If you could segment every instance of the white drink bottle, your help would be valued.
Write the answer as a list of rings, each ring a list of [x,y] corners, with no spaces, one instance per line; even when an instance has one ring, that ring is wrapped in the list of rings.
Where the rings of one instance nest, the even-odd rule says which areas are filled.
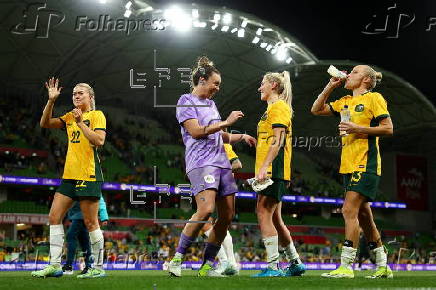
[[[332,77],[334,77],[342,79],[347,77],[347,74],[337,69],[335,66],[331,65],[330,65],[327,71]]]
[[[340,114],[341,118],[341,122],[350,122],[351,118],[350,112],[348,108],[348,105],[344,105],[344,107],[341,111]],[[347,131],[340,131],[340,136],[344,136],[349,135],[345,132]]]

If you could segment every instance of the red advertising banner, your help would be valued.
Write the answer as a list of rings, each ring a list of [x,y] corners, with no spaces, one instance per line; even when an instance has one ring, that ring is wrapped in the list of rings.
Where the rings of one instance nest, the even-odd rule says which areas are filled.
[[[417,210],[428,210],[428,201],[429,203],[428,189],[427,160],[425,157],[417,156],[397,155],[396,161],[397,167],[397,193],[398,199],[406,203],[408,209]]]

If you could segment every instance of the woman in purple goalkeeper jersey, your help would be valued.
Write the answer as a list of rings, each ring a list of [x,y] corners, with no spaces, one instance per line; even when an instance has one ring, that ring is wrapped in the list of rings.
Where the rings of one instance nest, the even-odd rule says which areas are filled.
[[[250,146],[257,144],[255,138],[245,134],[230,134],[222,131],[233,124],[244,115],[241,111],[233,111],[225,121],[221,121],[220,115],[212,98],[219,90],[221,82],[220,72],[216,69],[208,58],[203,56],[199,58],[197,66],[193,71],[192,80],[193,89],[191,93],[182,95],[178,101],[176,113],[177,119],[181,127],[181,132],[185,146],[186,171],[191,183],[191,189],[197,203],[197,211],[183,229],[175,255],[168,266],[170,275],[180,277],[182,260],[187,250],[198,235],[203,225],[214,211],[216,205],[218,214],[218,218],[211,231],[204,250],[204,261],[199,271],[199,276],[222,276],[212,268],[216,256],[226,235],[229,226],[234,215],[234,195],[238,189],[232,174],[231,166],[222,143],[234,143],[243,140]]]

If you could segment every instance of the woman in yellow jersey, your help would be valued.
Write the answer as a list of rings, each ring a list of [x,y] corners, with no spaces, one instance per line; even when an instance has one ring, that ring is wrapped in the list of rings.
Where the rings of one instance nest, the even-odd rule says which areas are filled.
[[[301,276],[305,271],[305,265],[302,264],[289,232],[281,217],[282,197],[287,191],[291,177],[291,154],[292,114],[292,90],[288,71],[282,73],[267,73],[263,78],[261,85],[258,90],[261,94],[261,100],[268,103],[267,109],[258,123],[255,172],[256,180],[262,181],[268,178],[272,178],[273,184],[258,193],[257,206],[257,215],[263,240],[267,254],[268,267],[252,277]],[[290,263],[284,273],[278,268],[279,256],[278,247],[280,241],[281,246],[285,248],[285,253]]]
[[[393,278],[392,272],[387,264],[387,255],[381,241],[380,234],[375,224],[369,202],[375,198],[376,193],[381,173],[381,162],[378,141],[379,136],[393,135],[393,125],[387,109],[387,103],[380,93],[372,92],[377,83],[381,81],[382,75],[369,66],[365,65],[357,65],[345,79],[332,78],[313,104],[311,111],[314,115],[329,116],[339,115],[344,108],[350,109],[351,122],[340,122],[339,131],[347,133],[342,139],[342,147],[340,173],[344,175],[345,198],[342,211],[345,222],[345,240],[341,256],[341,264],[339,268],[329,273],[324,273],[322,277],[345,278],[354,278],[352,264],[355,260],[358,244],[360,227],[362,228],[370,248],[375,253],[377,268],[374,274],[367,278]],[[341,85],[344,80],[346,89],[352,91],[352,95],[347,95],[334,102],[326,103],[329,96],[333,90]]]
[[[67,131],[68,143],[68,148],[62,181],[60,186],[55,194],[49,215],[50,231],[50,263],[44,269],[30,273],[35,277],[57,277],[62,276],[62,270],[60,266],[64,239],[63,218],[75,200],[79,200],[84,222],[89,233],[91,245],[91,250],[95,265],[85,274],[76,276],[80,278],[87,278],[102,277],[106,275],[102,268],[104,239],[98,221],[99,200],[101,196],[101,189],[103,177],[96,149],[104,144],[106,133],[106,120],[104,114],[100,111],[95,110],[95,95],[92,87],[84,83],[79,83],[74,87],[72,98],[74,109],[61,117],[53,118],[52,113],[55,102],[61,91],[58,79],[51,78],[45,85],[48,91],[48,101],[44,109],[40,122],[42,128],[63,128]]]

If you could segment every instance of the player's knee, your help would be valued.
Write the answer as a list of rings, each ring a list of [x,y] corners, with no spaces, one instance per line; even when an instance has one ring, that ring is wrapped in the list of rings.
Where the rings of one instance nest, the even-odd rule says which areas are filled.
[[[257,216],[259,224],[262,224],[266,222],[269,224],[271,223],[270,217],[271,219],[271,217],[267,211],[258,211],[257,214]]]
[[[357,212],[353,207],[347,206],[343,206],[342,209],[342,214],[345,220],[346,219],[352,219],[357,218]]]
[[[199,220],[204,221],[208,220],[211,215],[212,215],[214,209],[207,207],[206,208],[198,209],[196,215]]]
[[[256,216],[257,214],[258,219],[261,219],[264,215],[265,217],[265,210],[261,208],[258,207],[256,211]]]
[[[278,231],[284,231],[282,230],[287,229],[286,226],[283,221],[278,221],[273,219],[273,223],[275,227]]]
[[[56,225],[61,224],[62,220],[61,222],[61,217],[57,214],[53,212],[50,212],[49,215],[49,224],[52,225]]]
[[[86,228],[87,228],[88,231],[92,231],[99,227],[98,221],[95,219],[88,218],[84,218],[83,220]]]

